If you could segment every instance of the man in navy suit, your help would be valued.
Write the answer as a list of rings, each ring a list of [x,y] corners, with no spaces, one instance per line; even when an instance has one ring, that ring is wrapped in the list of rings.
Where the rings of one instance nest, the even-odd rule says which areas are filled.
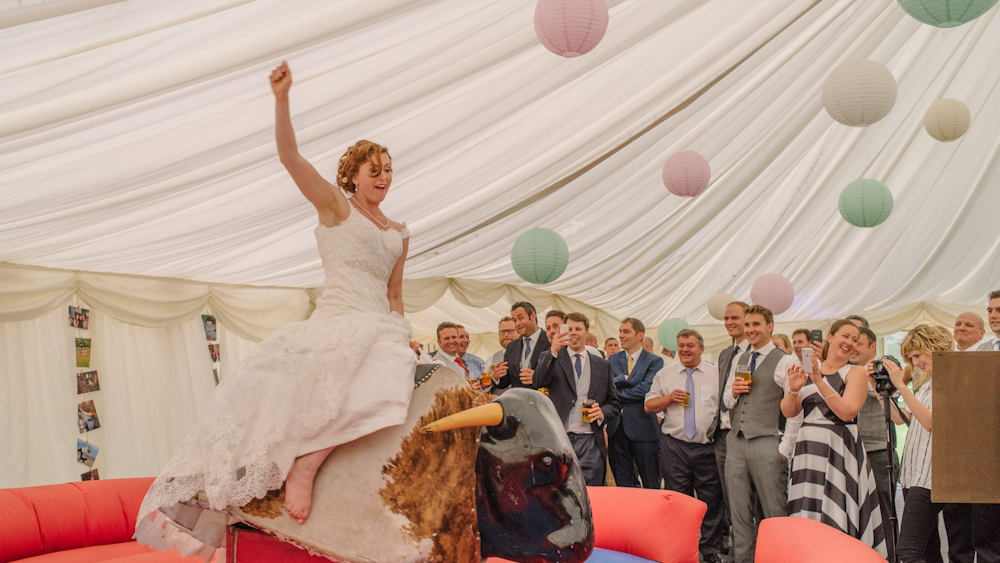
[[[625,318],[620,325],[619,339],[623,350],[611,356],[610,361],[614,375],[614,383],[622,408],[621,416],[609,422],[608,428],[610,465],[617,486],[636,487],[642,486],[646,488],[660,489],[658,458],[660,434],[658,421],[655,414],[645,412],[644,405],[646,395],[650,390],[654,377],[664,366],[663,359],[645,350],[642,346],[645,328],[642,322],[633,318]]]
[[[520,337],[508,344],[503,362],[495,368],[494,373],[497,388],[502,389],[510,387],[531,387],[530,383],[522,383],[525,377],[530,382],[532,373],[537,367],[542,353],[550,349],[550,344],[544,330],[540,328],[537,322],[537,314],[534,306],[527,302],[517,302],[512,306],[511,315],[515,323],[515,327]],[[529,362],[531,367],[522,369],[522,362]]]
[[[522,372],[523,382],[537,388],[547,386],[550,398],[563,423],[583,471],[587,486],[600,486],[605,485],[607,451],[603,430],[608,421],[617,418],[620,408],[613,381],[610,362],[586,350],[586,336],[589,330],[589,319],[580,313],[571,313],[565,317],[570,331],[558,334],[552,344],[551,349],[542,355],[535,370],[530,375]],[[593,401],[593,406],[584,412],[583,406],[586,401]]]

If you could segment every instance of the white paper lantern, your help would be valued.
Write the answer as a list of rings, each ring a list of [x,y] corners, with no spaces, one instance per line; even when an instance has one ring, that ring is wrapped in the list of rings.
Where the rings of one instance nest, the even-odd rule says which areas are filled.
[[[791,307],[794,299],[794,288],[789,280],[780,274],[768,273],[759,277],[751,287],[751,299],[753,304],[767,307],[775,315],[783,313]]]
[[[945,142],[955,141],[966,133],[971,123],[971,113],[967,106],[961,101],[954,99],[941,99],[931,104],[924,116],[924,126],[929,135],[938,141]]]
[[[893,75],[883,64],[867,59],[850,59],[838,66],[828,77],[824,84],[822,98],[824,106],[831,117],[840,123],[851,126],[867,126],[877,122],[886,116],[894,105],[897,95],[897,85]]]
[[[732,295],[724,292],[717,292],[708,300],[708,311],[712,317],[718,320],[724,320],[725,312],[726,307],[735,300]]]

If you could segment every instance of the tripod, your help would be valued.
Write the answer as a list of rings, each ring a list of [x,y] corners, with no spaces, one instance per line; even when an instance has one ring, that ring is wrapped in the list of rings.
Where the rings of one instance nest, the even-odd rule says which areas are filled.
[[[888,563],[898,563],[898,555],[896,551],[896,545],[898,530],[898,519],[895,504],[895,493],[898,476],[895,460],[896,440],[895,424],[892,420],[891,412],[892,394],[894,390],[892,383],[888,381],[876,380],[876,390],[882,398],[888,441],[886,470],[888,474],[893,491],[892,498],[888,509],[890,524],[885,540],[893,556],[893,560]]]

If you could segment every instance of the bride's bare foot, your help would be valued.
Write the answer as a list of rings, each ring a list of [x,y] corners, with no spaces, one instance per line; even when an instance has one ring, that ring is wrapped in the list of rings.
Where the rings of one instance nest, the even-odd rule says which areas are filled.
[[[311,508],[311,500],[314,478],[320,466],[334,448],[325,449],[307,454],[296,459],[286,479],[285,501],[286,509],[291,517],[301,524],[308,518]]]

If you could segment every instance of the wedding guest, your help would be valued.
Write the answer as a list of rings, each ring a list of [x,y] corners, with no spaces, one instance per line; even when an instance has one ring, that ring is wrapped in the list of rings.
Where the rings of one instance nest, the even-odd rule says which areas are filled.
[[[544,324],[546,337],[548,338],[549,342],[552,342],[555,336],[560,330],[560,326],[566,322],[566,314],[562,311],[553,309],[547,312],[545,316],[545,320]]]
[[[588,349],[593,353],[598,353],[603,358],[607,359],[606,353],[602,350],[597,349],[598,341],[597,335],[594,333],[588,333],[587,341],[586,344]]]
[[[721,554],[724,510],[722,488],[717,466],[714,447],[708,434],[713,426],[720,394],[718,369],[715,365],[701,360],[704,349],[704,338],[695,330],[688,329],[678,332],[677,339],[679,362],[662,368],[656,375],[643,405],[647,413],[664,413],[659,448],[659,465],[665,488],[690,496],[694,496],[707,504],[707,511],[701,525],[699,551],[705,563],[719,563],[723,561]]]
[[[536,309],[531,303],[524,301],[512,304],[511,313],[519,338],[511,342],[507,347],[504,360],[495,370],[498,388],[519,387],[530,387],[524,383],[524,378],[531,382],[531,375],[537,367],[541,353],[550,349],[550,341],[543,330],[538,326]]]
[[[730,411],[732,428],[727,441],[726,480],[730,501],[736,563],[753,563],[758,523],[753,519],[754,503],[750,491],[755,490],[765,518],[787,516],[788,480],[788,459],[791,455],[797,432],[802,423],[801,413],[787,422],[782,414],[780,404],[788,384],[788,371],[796,363],[795,358],[774,347],[770,337],[773,330],[773,313],[759,304],[747,309],[744,322],[745,333],[751,348],[733,362],[724,396],[725,407]],[[751,372],[752,383],[735,374],[744,371]]]
[[[613,355],[619,352],[621,348],[618,340],[613,337],[606,339],[604,346],[604,351],[607,358],[609,358]]]
[[[994,335],[988,341],[983,343],[978,349],[978,351],[1000,351],[1000,290],[989,293],[989,301],[987,309],[989,326]]]
[[[620,407],[613,383],[609,361],[586,351],[586,335],[589,329],[589,319],[580,313],[571,313],[566,317],[570,332],[558,333],[551,347],[537,365],[537,370],[522,372],[522,378],[532,377],[525,385],[536,388],[545,387],[549,389],[549,397],[565,427],[588,486],[605,485],[607,450],[603,430],[606,423],[619,415]],[[584,402],[592,402],[592,407],[584,411]]]
[[[457,354],[461,358],[469,373],[469,377],[481,378],[485,368],[485,360],[467,352],[470,342],[469,334],[463,325],[456,325],[458,333],[459,341]]]
[[[949,503],[944,506],[943,514],[948,540],[948,560],[953,563],[1000,562],[1000,504],[968,503]],[[996,345],[989,341],[977,346],[986,334],[984,320],[978,314],[967,312],[957,316],[953,331],[957,351],[987,351],[996,350]],[[1000,307],[1000,291],[991,294],[991,306]],[[995,314],[1000,322],[1000,314],[990,311],[992,321]]]
[[[811,333],[810,329],[800,328],[794,331],[792,335],[792,349],[797,359],[801,362],[802,354],[802,349],[806,347],[811,347]]]
[[[793,350],[791,342],[787,335],[781,334],[774,334],[772,337],[772,341],[774,345],[787,354],[792,354]]]
[[[459,353],[460,342],[458,328],[457,324],[450,322],[443,322],[437,326],[437,342],[439,349],[432,357],[454,368],[468,380],[472,379],[469,368]],[[474,388],[479,389],[480,385],[478,379],[471,383]]]
[[[646,351],[650,353],[654,353],[653,350],[654,343],[651,337],[645,336],[641,342],[641,347]]]
[[[827,336],[827,358],[821,368],[818,359],[813,356],[808,374],[803,366],[795,365],[789,370],[787,392],[781,402],[782,413],[788,418],[803,415],[805,419],[797,435],[791,470],[791,483],[788,493],[788,515],[808,518],[822,522],[858,539],[878,552],[883,558],[887,555],[875,479],[858,433],[857,420],[867,397],[868,381],[865,367],[848,364],[858,342],[858,328],[849,319],[835,321]]]
[[[493,354],[489,359],[490,365],[495,366],[503,362],[506,349],[511,341],[516,338],[517,333],[514,321],[511,317],[505,316],[498,322],[498,337],[501,349]]]
[[[850,321],[858,327],[863,327],[870,330],[870,325],[868,321],[864,317],[857,315],[850,315],[844,318]]]
[[[645,340],[645,328],[642,322],[634,318],[625,318],[619,327],[619,339],[625,349],[610,358],[616,392],[621,405],[621,415],[611,420],[608,424],[610,467],[618,486],[629,487],[660,488],[658,453],[660,434],[656,414],[645,410],[644,403],[655,376],[664,367],[663,359],[643,348],[641,343]]]

